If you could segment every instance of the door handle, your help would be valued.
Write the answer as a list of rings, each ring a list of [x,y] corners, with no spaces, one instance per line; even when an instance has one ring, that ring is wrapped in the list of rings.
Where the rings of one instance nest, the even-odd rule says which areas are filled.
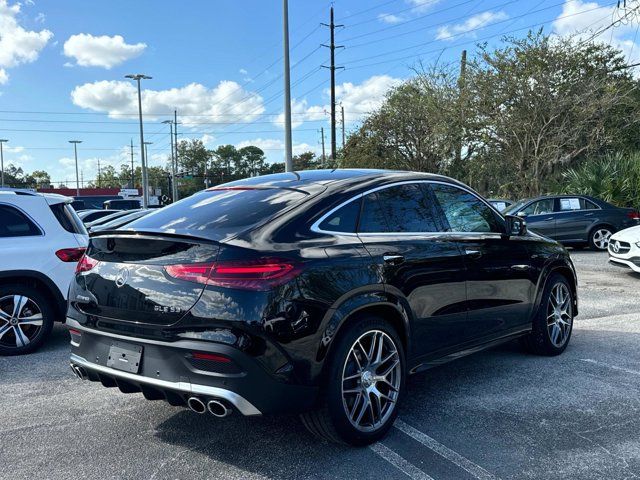
[[[587,217],[593,216],[593,213],[588,213],[583,216]]]
[[[387,254],[383,255],[383,261],[388,264],[392,265],[396,265],[400,264],[405,261],[404,260],[404,256],[395,254]]]
[[[465,254],[471,258],[472,258],[476,259],[481,257],[482,256],[482,252],[480,250],[472,249],[468,249],[465,249]]]

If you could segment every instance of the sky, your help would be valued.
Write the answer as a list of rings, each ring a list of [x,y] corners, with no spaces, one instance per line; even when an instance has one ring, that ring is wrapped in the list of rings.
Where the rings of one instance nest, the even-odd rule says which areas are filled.
[[[154,78],[142,82],[145,141],[149,141],[149,165],[165,165],[170,150],[169,126],[161,123],[178,111],[179,139],[200,138],[210,149],[222,144],[256,145],[263,149],[269,162],[284,161],[283,107],[282,8],[281,0],[229,0],[174,2],[162,0],[101,0],[0,0],[0,137],[9,140],[5,145],[5,161],[29,171],[47,170],[55,184],[76,179],[71,140],[82,140],[78,147],[79,164],[85,183],[95,178],[98,166],[130,163],[129,143],[134,141],[136,163],[140,161],[136,87],[125,75],[140,72]],[[354,130],[364,117],[382,104],[386,91],[412,76],[418,62],[456,64],[464,48],[472,52],[477,41],[497,45],[504,34],[523,36],[529,28],[543,27],[548,34],[592,37],[620,48],[632,63],[640,61],[637,19],[596,34],[620,14],[615,0],[346,0],[289,0],[294,155],[309,150],[321,153],[321,127],[329,150],[329,69],[329,50],[321,45],[329,42],[329,9],[334,5],[336,28],[336,64],[336,89],[338,108],[344,107],[346,132]],[[631,7],[640,0],[626,0]],[[337,138],[341,144],[340,123]]]

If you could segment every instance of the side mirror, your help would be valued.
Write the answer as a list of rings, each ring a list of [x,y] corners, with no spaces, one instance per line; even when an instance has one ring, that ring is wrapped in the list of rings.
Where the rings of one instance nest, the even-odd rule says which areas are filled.
[[[519,216],[508,215],[505,217],[506,223],[506,228],[508,236],[522,236],[526,234],[527,230],[526,223],[524,219]]]

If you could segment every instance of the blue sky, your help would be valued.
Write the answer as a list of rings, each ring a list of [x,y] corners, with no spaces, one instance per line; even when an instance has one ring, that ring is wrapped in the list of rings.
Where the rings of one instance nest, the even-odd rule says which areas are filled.
[[[85,181],[95,178],[98,159],[117,168],[128,160],[129,139],[138,144],[135,88],[123,75],[142,72],[154,78],[143,83],[146,140],[150,141],[150,165],[164,165],[169,149],[168,126],[161,123],[174,108],[178,110],[181,138],[202,138],[211,149],[220,144],[255,144],[264,149],[269,161],[283,160],[282,102],[282,63],[281,0],[227,0],[183,2],[143,1],[0,0],[0,137],[9,139],[4,162],[19,165],[27,171],[46,169],[56,183],[74,178],[70,139],[80,139],[79,158]],[[611,22],[615,1],[547,0],[335,0],[336,22],[346,26],[336,31],[336,43],[347,47],[337,52],[336,63],[346,68],[337,73],[338,99],[345,107],[347,132],[355,127],[365,114],[378,107],[388,89],[410,76],[417,62],[456,62],[463,48],[473,50],[474,41],[498,42],[501,34],[523,35],[529,25],[544,25],[547,31],[562,35],[596,30]],[[329,64],[328,50],[319,45],[328,42],[328,29],[319,25],[328,21],[330,1],[290,0],[290,25],[294,127],[294,152],[320,149],[320,127],[324,127],[328,146],[329,72],[320,66]],[[635,62],[640,55],[640,48],[636,48],[637,22],[631,22],[601,34],[597,39],[617,45]]]

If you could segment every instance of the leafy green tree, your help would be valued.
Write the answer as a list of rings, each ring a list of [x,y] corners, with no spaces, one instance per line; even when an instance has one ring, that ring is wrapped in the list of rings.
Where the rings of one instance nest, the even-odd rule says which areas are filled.
[[[36,170],[31,173],[30,177],[31,177],[36,187],[49,187],[51,183],[51,179],[49,174],[43,170]]]

